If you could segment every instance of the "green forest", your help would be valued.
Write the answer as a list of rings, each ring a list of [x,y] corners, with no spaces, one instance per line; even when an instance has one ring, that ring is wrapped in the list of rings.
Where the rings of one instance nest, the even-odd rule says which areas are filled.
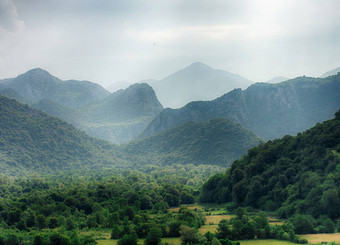
[[[192,122],[170,129],[148,138],[141,138],[124,145],[117,145],[92,137],[61,120],[13,100],[0,95],[0,244],[89,244],[148,245],[173,244],[236,245],[248,240],[274,239],[295,243],[309,243],[303,234],[332,234],[340,231],[340,197],[340,111],[336,112],[334,117],[294,136],[287,136],[265,142],[250,131],[226,119],[216,118],[206,122]]]

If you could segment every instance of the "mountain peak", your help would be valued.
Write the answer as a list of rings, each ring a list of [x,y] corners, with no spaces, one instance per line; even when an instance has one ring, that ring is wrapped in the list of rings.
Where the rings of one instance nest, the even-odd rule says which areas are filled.
[[[21,75],[32,75],[47,76],[45,75],[51,76],[51,74],[45,70],[41,68],[36,68],[32,69]]]
[[[206,69],[213,70],[213,68],[201,62],[195,62],[193,63],[186,68],[195,69]]]

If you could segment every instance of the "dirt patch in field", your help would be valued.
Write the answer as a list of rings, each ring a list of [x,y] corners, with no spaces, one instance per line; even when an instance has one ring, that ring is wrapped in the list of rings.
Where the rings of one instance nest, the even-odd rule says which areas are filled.
[[[340,243],[340,233],[332,233],[330,234],[316,234],[298,235],[302,238],[303,238],[307,239],[309,243],[316,244],[314,243],[329,242],[333,242]]]

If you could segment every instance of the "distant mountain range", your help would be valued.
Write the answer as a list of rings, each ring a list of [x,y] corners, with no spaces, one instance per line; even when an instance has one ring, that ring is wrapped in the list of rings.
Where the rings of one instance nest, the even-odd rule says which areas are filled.
[[[192,101],[212,100],[236,88],[247,88],[252,82],[236,74],[221,70],[216,70],[205,64],[197,62],[181,70],[158,81],[154,80],[149,81],[149,83],[154,89],[158,98],[164,107],[179,108]]]
[[[282,76],[277,76],[265,82],[268,83],[278,83],[289,80],[290,79]]]
[[[162,111],[163,107],[159,102],[152,88],[146,84],[136,84],[131,86],[125,90],[120,90],[112,94],[97,84],[86,81],[77,81],[73,80],[63,81],[49,74],[48,72],[38,68],[29,71],[24,74],[17,77],[0,81],[0,94],[16,99],[21,102],[30,104],[34,107],[43,111],[51,115],[62,119],[93,136],[107,140],[116,143],[125,143],[133,139],[140,134],[149,122]]]
[[[172,129],[159,135],[143,140],[133,142],[127,145],[116,146],[105,141],[90,137],[86,133],[59,119],[52,117],[45,113],[6,97],[0,96],[0,173],[12,176],[53,173],[54,174],[66,171],[90,171],[94,169],[137,168],[145,164],[169,165],[174,164],[217,164],[225,167],[230,165],[232,161],[246,153],[249,148],[257,145],[260,141],[256,135],[225,119],[215,119],[205,123],[191,123]],[[48,99],[44,105],[51,103]]]
[[[53,76],[46,71],[39,68],[36,68],[14,78],[0,81],[0,89],[5,88],[12,88],[17,94],[31,102],[35,103],[43,99],[49,99],[61,105],[73,108],[75,108],[87,105],[99,100],[111,94],[99,85],[86,81],[79,81],[73,80],[63,81],[58,78]]]
[[[321,75],[320,77],[323,78],[334,75],[338,75],[336,74],[340,72],[340,67],[337,68],[332,70],[331,70]]]
[[[177,163],[186,164],[190,163],[199,164],[214,164],[224,166],[230,166],[233,161],[240,158],[244,154],[252,147],[258,145],[261,141],[254,133],[244,129],[241,125],[233,123],[225,119],[213,119],[207,122],[196,123],[190,122],[170,129],[158,134],[139,141],[135,141],[128,144],[125,149],[126,154],[130,156],[137,155],[140,159],[144,159],[145,163],[151,162],[159,164],[172,164]]]
[[[131,84],[131,83],[123,81],[118,81],[120,82],[116,82],[106,87],[107,90],[112,93],[113,92],[115,92],[119,90],[128,88]]]
[[[147,127],[140,136],[141,138],[153,135],[164,130],[189,122],[202,122],[210,120],[217,117],[231,120],[254,132],[263,139],[272,139],[283,136],[287,134],[294,135],[298,132],[305,130],[317,123],[330,118],[340,107],[340,74],[321,79],[317,78],[301,77],[277,84],[259,83],[252,85],[245,90],[236,89],[212,101],[200,102],[192,102],[179,109],[166,109],[155,118]]]

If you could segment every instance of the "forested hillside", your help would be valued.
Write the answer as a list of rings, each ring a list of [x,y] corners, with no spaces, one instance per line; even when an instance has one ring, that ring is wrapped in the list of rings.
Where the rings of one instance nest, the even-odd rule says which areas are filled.
[[[151,160],[153,163],[166,164],[180,163],[185,164],[191,163],[198,164],[217,164],[225,167],[230,166],[233,161],[239,158],[244,154],[252,147],[262,142],[255,134],[245,129],[240,125],[225,119],[214,119],[207,122],[199,123],[195,123],[191,122],[177,127],[172,128],[166,131],[142,140],[129,143],[124,150],[128,156],[134,155],[145,159],[146,163]]]
[[[104,141],[93,138],[80,131],[59,119],[50,116],[27,105],[24,105],[14,100],[0,96],[0,161],[1,173],[11,175],[29,174],[33,172],[43,173],[81,168],[96,168],[101,165],[106,164],[110,165],[117,164],[117,159],[115,155],[114,146]]]
[[[203,185],[201,201],[219,203],[232,202],[242,206],[250,206],[264,210],[277,210],[280,216],[286,218],[298,214],[309,214],[315,217],[325,215],[332,219],[340,218],[340,201],[339,197],[340,187],[340,111],[337,111],[334,119],[326,121],[296,136],[287,136],[260,145],[249,150],[247,155],[233,163],[230,169],[224,174],[219,174],[212,177]]]
[[[206,101],[192,102],[181,108],[176,110],[172,109],[166,109],[149,124],[140,137],[147,137],[172,127],[186,123],[191,121],[196,122],[202,122],[207,121],[213,118],[225,118],[240,124],[244,127],[254,132],[262,139],[274,139],[288,134],[294,135],[313,126],[317,123],[332,118],[332,116],[340,107],[340,74],[325,78],[318,78],[300,77],[284,82],[277,84],[260,83],[252,85],[245,90],[236,89],[212,101]]]

